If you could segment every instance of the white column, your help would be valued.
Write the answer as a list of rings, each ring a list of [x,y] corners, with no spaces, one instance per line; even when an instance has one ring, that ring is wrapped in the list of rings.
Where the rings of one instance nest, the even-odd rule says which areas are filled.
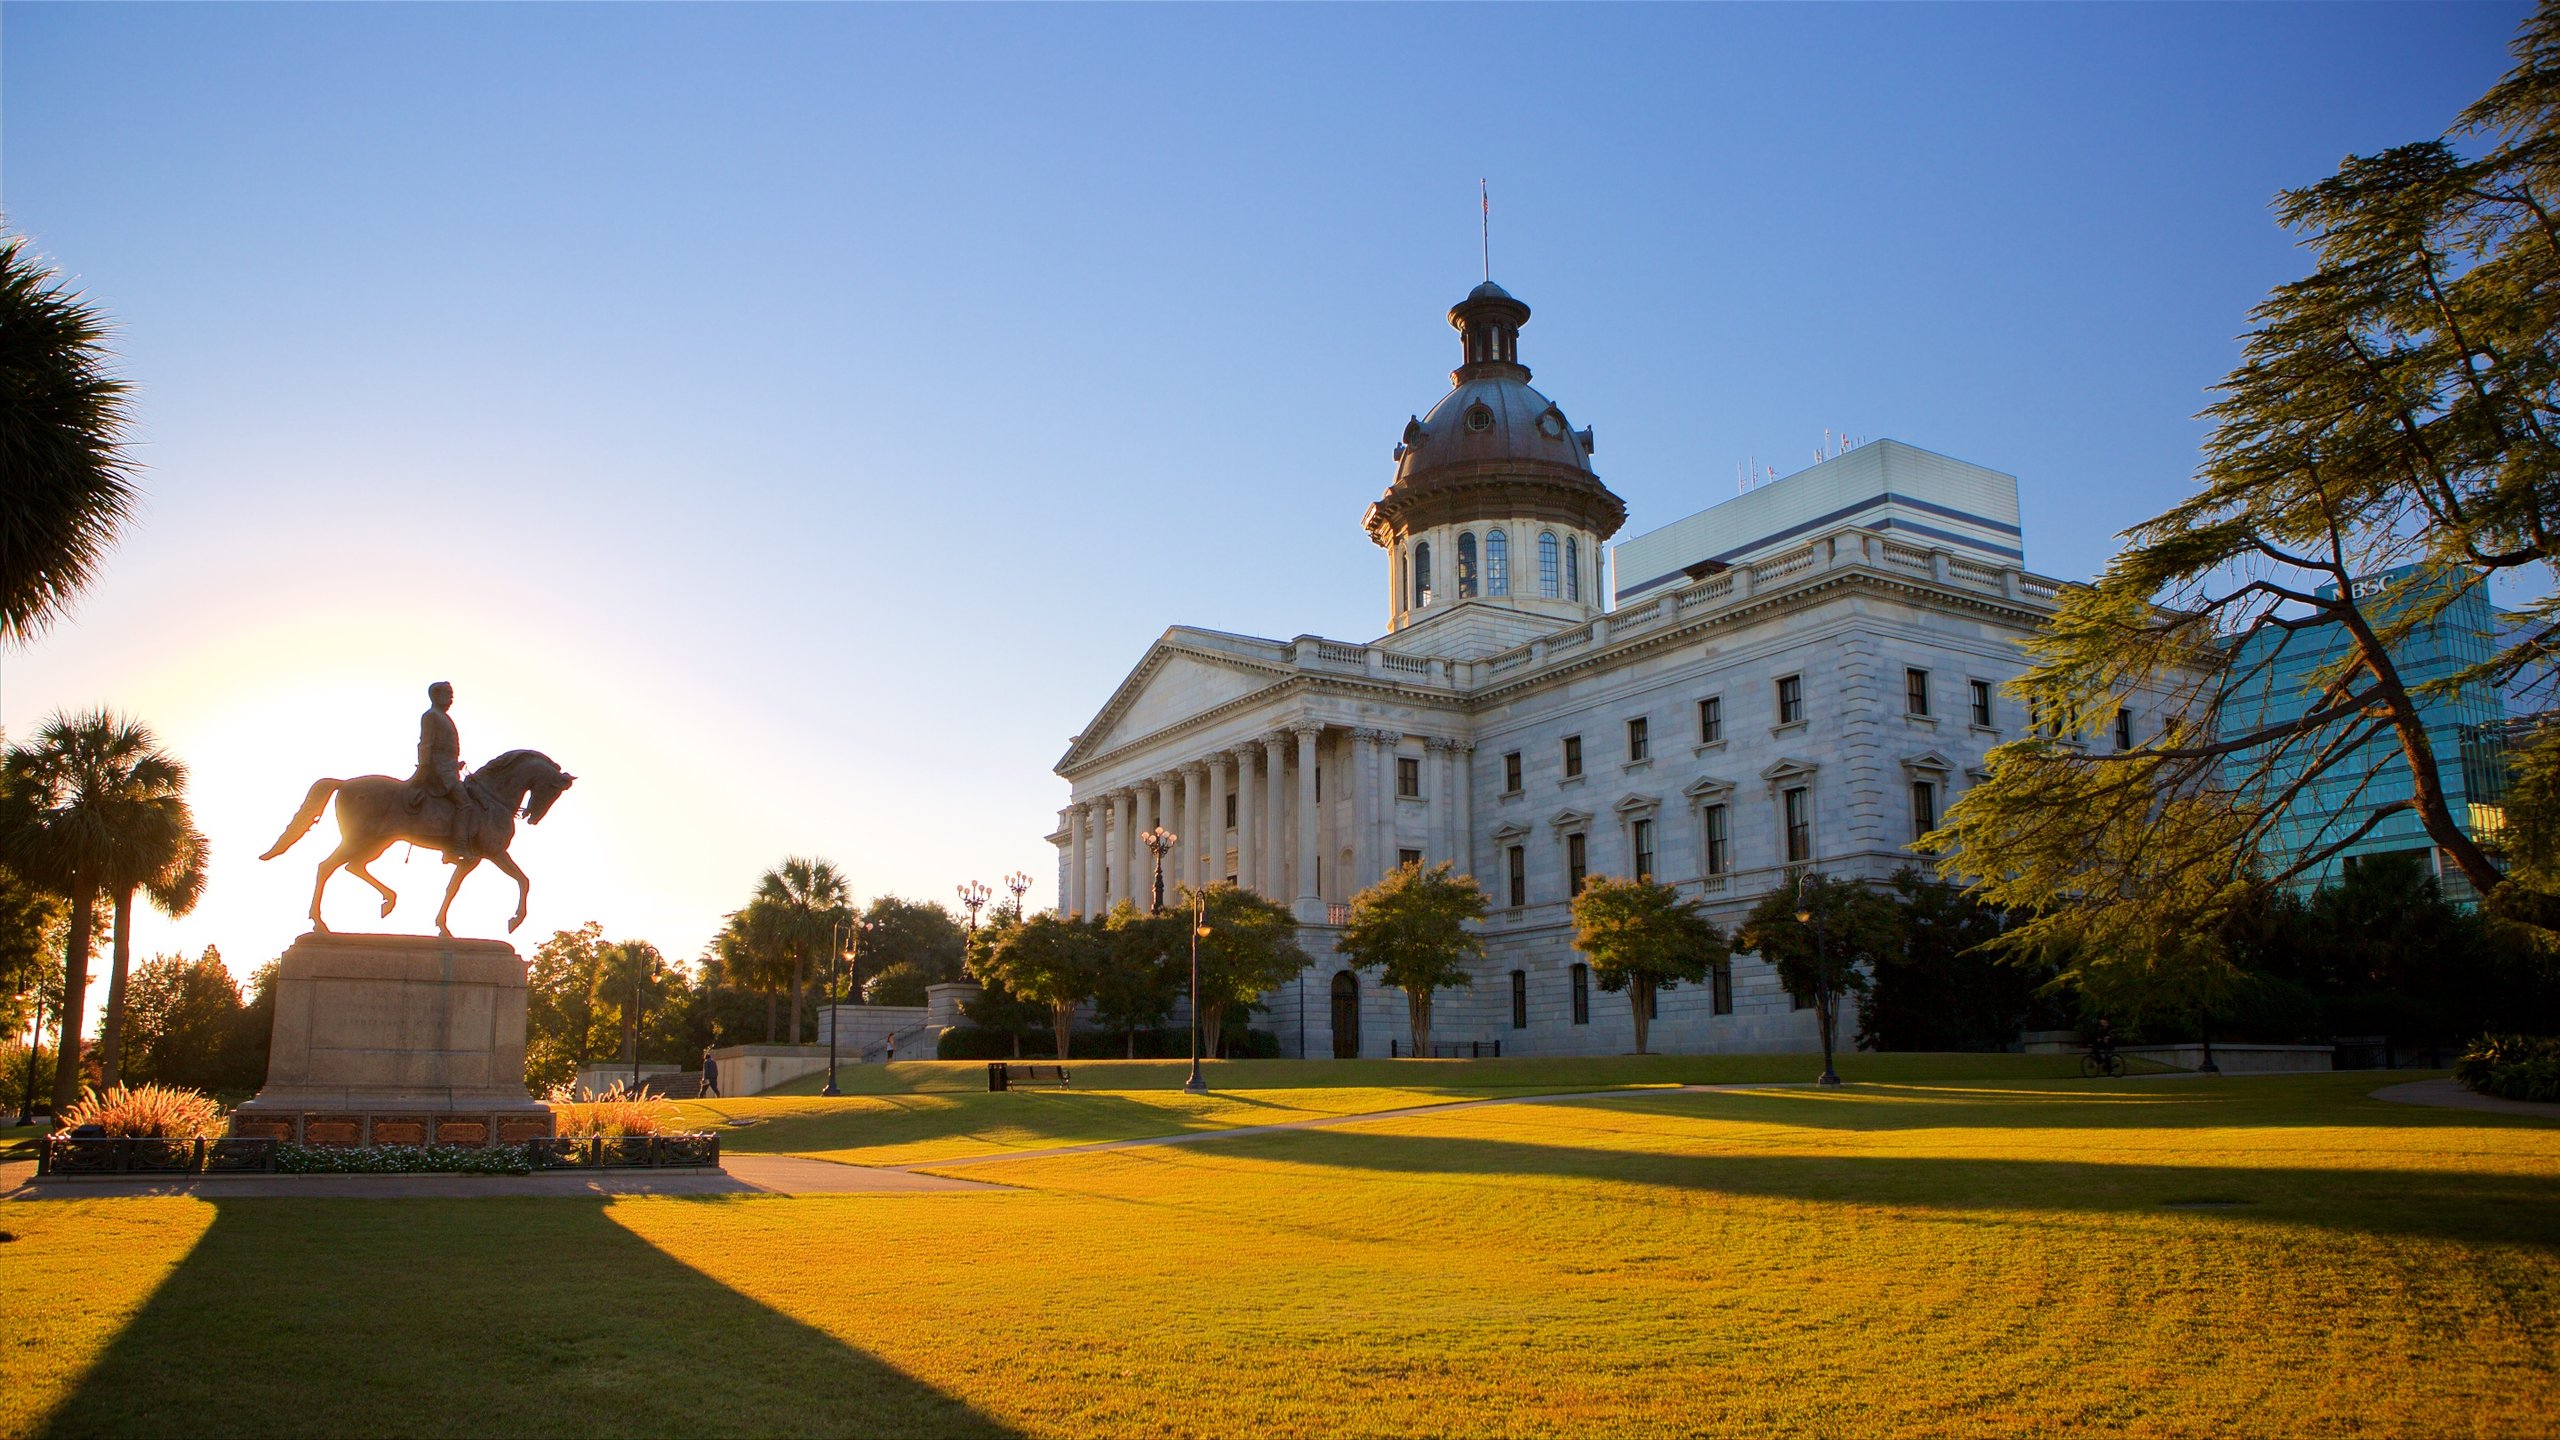
[[[1287,889],[1284,790],[1286,771],[1285,738],[1275,733],[1262,741],[1267,768],[1264,842],[1262,850],[1261,890],[1268,899],[1285,902],[1292,897]]]
[[[1298,771],[1296,793],[1298,843],[1295,903],[1301,920],[1322,923],[1325,914],[1322,898],[1316,886],[1317,864],[1321,839],[1316,791],[1317,743],[1321,728],[1312,724],[1293,728],[1296,741]]]
[[[1066,872],[1061,878],[1059,909],[1063,915],[1074,916],[1083,913],[1086,905],[1085,890],[1086,846],[1084,828],[1089,806],[1080,803],[1071,805],[1067,810],[1068,862]]]
[[[1100,914],[1106,907],[1106,893],[1104,875],[1107,853],[1107,800],[1086,803],[1085,808],[1089,831],[1085,847],[1086,871],[1083,892],[1085,912],[1088,916]]]
[[[1471,812],[1471,766],[1472,746],[1463,740],[1451,744],[1453,845],[1452,856],[1455,874],[1466,876],[1474,874],[1472,817]]]
[[[1342,888],[1346,898],[1378,879],[1385,867],[1378,850],[1382,797],[1376,781],[1379,732],[1363,729],[1352,731],[1352,791],[1354,867]]]
[[[1140,868],[1136,857],[1142,852],[1135,839],[1135,791],[1124,789],[1115,794],[1114,819],[1117,829],[1113,842],[1112,863],[1116,876],[1105,902],[1105,908],[1121,899],[1135,899],[1140,892],[1136,877]]]
[[[1227,851],[1226,797],[1233,793],[1228,780],[1230,757],[1224,751],[1211,754],[1207,762],[1208,790],[1206,799],[1208,844],[1204,884],[1213,885],[1224,883],[1227,873],[1226,859]]]
[[[1450,742],[1438,737],[1425,737],[1421,781],[1425,815],[1423,852],[1426,868],[1451,858],[1446,822],[1447,813],[1446,755]]]
[[[1208,867],[1204,858],[1212,844],[1215,819],[1207,802],[1211,786],[1207,763],[1195,761],[1184,765],[1185,804],[1189,819],[1181,854],[1184,883],[1194,888],[1205,886]]]
[[[1239,887],[1249,892],[1263,893],[1259,865],[1257,788],[1259,748],[1248,744],[1232,753],[1236,765],[1237,825],[1237,874]]]

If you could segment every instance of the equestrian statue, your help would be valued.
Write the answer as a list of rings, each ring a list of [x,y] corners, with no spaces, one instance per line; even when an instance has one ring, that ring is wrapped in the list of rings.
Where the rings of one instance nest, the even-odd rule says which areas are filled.
[[[321,914],[323,892],[330,877],[343,866],[382,895],[381,916],[390,915],[397,895],[366,868],[396,842],[439,850],[453,871],[436,918],[438,934],[450,937],[448,911],[465,878],[485,859],[518,883],[520,900],[507,928],[511,934],[526,918],[530,882],[508,853],[517,817],[536,825],[576,779],[539,751],[509,750],[465,777],[462,772],[458,731],[450,715],[452,685],[440,681],[428,688],[432,707],[422,715],[417,770],[405,781],[385,775],[316,780],[291,822],[261,860],[276,859],[311,831],[334,795],[341,842],[318,866],[310,913],[315,933],[328,933]]]

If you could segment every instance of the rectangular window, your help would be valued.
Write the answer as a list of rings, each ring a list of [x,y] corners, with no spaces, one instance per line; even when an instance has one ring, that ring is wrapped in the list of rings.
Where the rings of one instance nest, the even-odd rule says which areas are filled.
[[[1235,828],[1238,823],[1238,795],[1230,793],[1224,797],[1224,825],[1228,828]]]
[[[1423,852],[1417,849],[1398,849],[1398,860],[1399,866],[1411,865],[1418,866],[1423,862]]]
[[[1648,990],[1645,995],[1646,1017],[1648,1021],[1659,1020],[1659,1011],[1658,1002],[1659,992],[1658,988]]]
[[[1970,683],[1972,702],[1972,723],[1983,728],[1993,728],[1993,688],[1991,682],[1973,679]]]
[[[1783,725],[1796,723],[1804,719],[1804,711],[1801,676],[1790,676],[1778,678],[1776,689],[1778,723]]]
[[[1505,792],[1516,794],[1522,790],[1522,757],[1520,752],[1509,752],[1503,757]]]
[[[1914,841],[1937,827],[1937,796],[1935,783],[1928,781],[1914,781],[1911,787],[1911,803]]]
[[[1917,668],[1906,668],[1906,713],[1917,716],[1926,716],[1930,715],[1929,694],[1929,671]]]
[[[1397,768],[1397,794],[1403,798],[1419,798],[1421,794],[1421,767],[1419,758],[1398,757],[1396,762]]]
[[[1641,880],[1650,880],[1654,872],[1654,822],[1649,819],[1637,819],[1631,826],[1635,876]]]
[[[1782,792],[1786,860],[1791,863],[1803,862],[1812,859],[1809,796],[1807,787],[1790,787]]]
[[[1320,804],[1324,798],[1323,782],[1324,774],[1323,767],[1320,765],[1315,768],[1313,779],[1314,798]]]
[[[1704,874],[1711,876],[1725,875],[1730,868],[1729,812],[1724,803],[1705,806],[1703,813],[1703,844]]]
[[[2114,737],[2116,749],[2120,751],[2133,749],[2134,744],[2133,719],[2131,710],[2121,707],[2116,714]]]
[[[1733,1011],[1732,969],[1729,963],[1715,965],[1711,973],[1711,1012],[1715,1015],[1732,1015]]]
[[[1698,700],[1699,744],[1716,744],[1723,740],[1720,696]]]
[[[1627,721],[1627,750],[1629,763],[1649,760],[1649,722],[1647,718],[1639,717]]]
[[[1525,906],[1525,846],[1514,845],[1508,848],[1507,862],[1508,872],[1508,902],[1513,908]]]
[[[1587,854],[1586,835],[1577,832],[1567,836],[1567,863],[1570,895],[1579,897],[1584,887],[1587,873]]]
[[[1586,1026],[1589,1022],[1589,972],[1587,964],[1577,963],[1571,967],[1571,1016],[1573,1024]]]
[[[1515,970],[1511,972],[1511,1009],[1512,1029],[1525,1030],[1528,1026],[1527,978],[1524,971]]]
[[[1583,773],[1581,736],[1567,736],[1562,740],[1563,763],[1563,775],[1568,778],[1580,777]]]

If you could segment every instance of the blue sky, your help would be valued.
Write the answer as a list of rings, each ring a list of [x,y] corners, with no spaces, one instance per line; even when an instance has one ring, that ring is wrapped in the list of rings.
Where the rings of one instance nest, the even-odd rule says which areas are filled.
[[[110,703],[152,722],[193,766],[217,869],[198,917],[143,930],[145,949],[218,944],[244,970],[296,934],[321,842],[256,863],[312,776],[406,769],[427,680],[454,679],[467,756],[541,747],[583,778],[520,853],[537,885],[524,941],[589,918],[689,957],[764,866],[791,852],[834,857],[862,890],[947,899],[956,882],[1028,869],[1047,900],[1064,744],[1166,624],[1367,640],[1383,629],[1383,558],[1358,528],[1405,418],[1438,398],[1456,352],[1442,312],[1478,278],[1477,179],[1492,183],[1494,276],[1535,307],[1522,356],[1579,425],[1640,533],[1733,493],[1738,462],[1802,469],[1827,428],[1908,441],[2019,475],[2033,568],[2079,578],[2188,482],[2207,387],[2231,365],[2248,308],[2301,264],[2265,206],[2347,155],[2431,136],[2501,73],[2522,5],[1586,7],[90,6],[0,6],[0,207],[118,322],[150,500],[77,620],[0,661],[0,724],[19,735],[54,707]],[[403,929],[431,917],[436,867],[391,862]],[[473,880],[456,917],[491,932],[513,899],[494,876]],[[328,912],[340,929],[370,921],[351,880]]]

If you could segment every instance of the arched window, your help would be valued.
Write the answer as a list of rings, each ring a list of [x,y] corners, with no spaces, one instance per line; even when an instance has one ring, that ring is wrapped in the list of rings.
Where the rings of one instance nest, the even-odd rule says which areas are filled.
[[[1565,541],[1565,579],[1567,598],[1576,601],[1580,600],[1580,586],[1577,542],[1574,537],[1568,536]]]
[[[1538,558],[1540,594],[1547,598],[1556,598],[1560,595],[1559,562],[1557,539],[1553,531],[1541,532],[1538,542]]]
[[[1432,586],[1431,569],[1431,553],[1429,543],[1418,542],[1414,548],[1412,567],[1413,605],[1419,607],[1429,605]]]
[[[1472,531],[1459,534],[1457,545],[1457,588],[1459,599],[1473,598],[1478,594],[1477,547]]]
[[[1494,596],[1507,596],[1508,589],[1507,536],[1504,530],[1498,528],[1489,532],[1486,542],[1485,559],[1486,594]]]

